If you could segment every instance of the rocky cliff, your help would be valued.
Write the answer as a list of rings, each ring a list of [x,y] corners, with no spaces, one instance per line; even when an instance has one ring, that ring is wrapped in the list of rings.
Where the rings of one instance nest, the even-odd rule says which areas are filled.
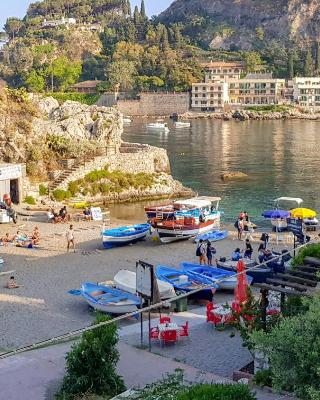
[[[160,20],[167,22],[179,22],[186,23],[194,21],[195,30],[202,24],[207,27],[200,33],[203,39],[213,48],[229,48],[252,49],[257,40],[266,41],[276,39],[286,43],[293,41],[301,46],[320,41],[320,0],[176,0],[167,10],[160,15]]]

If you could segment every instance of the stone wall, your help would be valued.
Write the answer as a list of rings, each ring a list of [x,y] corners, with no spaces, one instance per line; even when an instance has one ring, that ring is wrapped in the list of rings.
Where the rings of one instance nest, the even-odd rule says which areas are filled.
[[[170,173],[170,165],[166,150],[152,146],[130,143],[123,143],[120,149],[120,154],[97,157],[94,160],[86,162],[85,165],[80,167],[70,175],[68,177],[59,187],[66,190],[69,182],[80,179],[90,172],[97,169],[99,170],[108,165],[110,171],[119,170],[125,173],[159,173],[161,172]]]
[[[134,116],[168,116],[175,113],[181,114],[188,111],[190,107],[190,93],[140,93],[140,100],[119,100],[117,103],[118,110],[125,115]]]

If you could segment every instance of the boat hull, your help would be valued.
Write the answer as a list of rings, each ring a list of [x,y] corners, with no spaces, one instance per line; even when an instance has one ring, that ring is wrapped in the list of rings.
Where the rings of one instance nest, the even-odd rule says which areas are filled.
[[[125,314],[137,311],[138,310],[137,306],[132,304],[114,305],[110,304],[106,305],[96,303],[87,298],[85,298],[85,299],[89,305],[89,306],[98,311],[99,311],[110,314]]]
[[[160,223],[156,225],[156,230],[158,234],[159,238],[162,243],[170,243],[176,241],[189,239],[195,236],[211,231],[215,227],[214,221],[209,221],[205,223],[197,225],[190,226],[184,225],[180,225],[174,222],[172,224],[166,223]]]
[[[253,279],[251,283],[265,283],[267,278],[271,278],[273,274],[271,269],[267,267],[259,267],[257,266],[254,270],[250,270],[246,272],[247,276],[249,276]],[[236,262],[232,262],[228,261],[226,262],[222,262],[218,261],[217,265],[218,267],[226,270],[229,271],[237,272]],[[251,264],[247,265],[247,268],[251,268],[256,265],[253,261]]]
[[[221,240],[226,239],[229,235],[228,231],[212,231],[214,232],[210,232],[203,234],[197,235],[197,237],[195,239],[196,244],[200,239],[207,241],[213,242]]]
[[[131,227],[124,227],[117,229],[104,231],[102,235],[103,237],[103,244],[104,248],[108,249],[121,246],[132,244],[145,239],[148,234],[149,234],[151,226],[149,224],[145,224],[140,226],[139,225],[135,225]]]

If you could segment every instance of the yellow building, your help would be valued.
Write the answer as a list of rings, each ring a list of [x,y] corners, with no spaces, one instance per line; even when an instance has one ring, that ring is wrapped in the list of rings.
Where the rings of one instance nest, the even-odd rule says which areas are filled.
[[[227,80],[240,79],[241,74],[245,72],[245,67],[244,63],[240,62],[234,62],[214,61],[205,63],[201,63],[201,67],[203,68],[205,75],[205,82],[211,82],[215,81],[226,82]]]

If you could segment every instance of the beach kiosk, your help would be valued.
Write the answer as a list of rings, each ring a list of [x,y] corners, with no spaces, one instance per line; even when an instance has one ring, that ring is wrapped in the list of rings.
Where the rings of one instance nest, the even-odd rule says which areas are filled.
[[[0,199],[2,202],[4,198],[10,197],[11,201],[15,204],[19,204],[22,200],[23,194],[23,176],[25,176],[25,165],[21,164],[12,164],[0,163]]]

